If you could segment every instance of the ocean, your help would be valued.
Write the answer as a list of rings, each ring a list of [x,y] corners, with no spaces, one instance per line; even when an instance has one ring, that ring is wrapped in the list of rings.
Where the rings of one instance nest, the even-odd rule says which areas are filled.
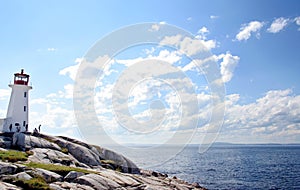
[[[186,147],[179,153],[168,160],[164,158],[174,146],[160,147],[157,148],[149,154],[137,154],[135,150],[123,152],[120,148],[119,151],[137,164],[141,168],[149,169],[168,174],[170,176],[176,176],[189,182],[198,182],[200,185],[209,189],[300,189],[300,145],[215,145],[202,154],[198,153],[198,146],[191,145]],[[160,163],[157,164],[157,160],[161,160]]]

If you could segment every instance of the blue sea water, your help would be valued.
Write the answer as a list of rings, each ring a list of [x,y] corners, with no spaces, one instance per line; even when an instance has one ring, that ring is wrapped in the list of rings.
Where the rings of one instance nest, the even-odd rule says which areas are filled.
[[[198,146],[188,146],[181,152],[168,161],[149,167],[149,162],[156,160],[170,150],[172,146],[168,147],[158,148],[156,154],[148,155],[134,154],[134,151],[122,153],[127,156],[136,163],[139,167],[154,170],[162,173],[166,173],[170,176],[176,176],[189,182],[198,182],[200,185],[209,189],[300,189],[300,146],[292,145],[220,145],[211,147],[209,150],[202,154],[198,153]]]

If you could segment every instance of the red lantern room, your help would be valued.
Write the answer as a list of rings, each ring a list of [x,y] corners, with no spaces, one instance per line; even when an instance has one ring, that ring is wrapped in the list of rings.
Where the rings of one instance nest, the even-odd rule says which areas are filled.
[[[21,73],[15,73],[14,76],[14,84],[21,85],[28,85],[29,81],[29,77],[31,77],[27,74],[25,74],[23,69],[21,69]]]

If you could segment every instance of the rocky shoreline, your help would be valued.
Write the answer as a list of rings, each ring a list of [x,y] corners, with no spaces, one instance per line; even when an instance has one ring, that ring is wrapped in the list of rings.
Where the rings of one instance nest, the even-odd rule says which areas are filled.
[[[51,189],[55,190],[76,189],[90,190],[91,189],[126,189],[130,190],[171,189],[187,190],[194,189],[205,189],[197,183],[191,184],[175,177],[170,177],[166,174],[162,174],[154,171],[140,169],[131,161],[127,158],[115,152],[98,146],[92,145],[73,139],[61,136],[57,137],[40,134],[33,135],[29,133],[27,134],[0,134],[0,157],[3,161],[0,161],[0,190],[13,189]],[[17,148],[24,149],[27,151],[14,151],[10,148]]]

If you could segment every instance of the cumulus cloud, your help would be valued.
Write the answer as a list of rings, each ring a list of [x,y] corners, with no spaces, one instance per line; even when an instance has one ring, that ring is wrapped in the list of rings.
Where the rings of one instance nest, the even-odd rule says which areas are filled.
[[[75,61],[75,63],[78,63],[75,65],[73,65],[65,68],[59,71],[60,76],[61,75],[64,75],[69,76],[74,82],[76,77],[77,71],[82,60],[82,58],[76,58]]]
[[[203,39],[205,40],[207,35],[208,33],[209,35],[209,31],[204,25],[203,27],[199,29],[197,33],[198,35],[197,34],[196,38]]]
[[[52,52],[57,51],[57,48],[47,48],[47,52],[48,51]]]
[[[296,17],[294,20],[295,23],[299,26],[300,26],[300,17]],[[300,31],[300,28],[298,28],[298,31]]]
[[[227,52],[226,54],[222,54],[218,56],[220,60],[221,58],[222,60],[222,62],[220,64],[220,70],[222,77],[224,83],[228,82],[232,79],[234,70],[238,63],[240,58],[238,56],[234,56]]]
[[[267,29],[268,32],[273,33],[277,33],[284,29],[288,24],[289,22],[289,20],[290,19],[281,17],[276,19],[272,22],[271,26]]]
[[[167,23],[164,21],[162,21],[157,24],[153,24],[149,30],[149,31],[154,32],[159,30],[161,26],[161,25],[165,25]]]
[[[234,56],[228,52],[226,54],[222,54],[218,55],[219,56],[214,55],[206,59],[198,61],[196,65],[195,61],[192,61],[184,66],[182,69],[184,72],[191,71],[203,72],[203,70],[201,71],[199,71],[198,67],[203,68],[207,67],[207,64],[211,64],[212,60],[214,62],[219,62],[220,66],[220,76],[221,76],[224,83],[226,83],[230,81],[232,79],[234,71],[240,59],[238,56]]]
[[[214,40],[209,40],[197,39],[193,39],[190,37],[186,37],[179,35],[176,35],[172,36],[166,36],[160,41],[160,45],[169,45],[177,47],[180,51],[185,53],[190,56],[195,55],[198,53],[202,52],[204,53],[216,47],[216,41]]]
[[[239,41],[245,40],[245,41],[249,39],[250,38],[252,33],[257,33],[255,34],[259,35],[259,30],[263,27],[264,23],[262,22],[256,21],[252,21],[247,24],[245,24],[240,28],[240,32],[236,35],[236,39]]]
[[[300,17],[297,17],[293,20],[295,21],[297,25],[300,25]]]
[[[296,137],[300,134],[300,96],[295,96],[289,88],[285,90],[277,90],[269,91],[262,97],[251,103],[242,105],[237,103],[239,99],[239,95],[230,95],[228,96],[226,105],[227,109],[225,117],[224,130],[225,133],[233,133],[238,138],[238,134],[245,135],[245,133],[253,135],[252,142],[256,138],[257,142],[262,142],[266,140],[269,135],[273,135],[270,141],[281,141],[284,139],[294,141]]]
[[[212,16],[211,14],[210,19],[215,19],[219,18],[219,16],[213,15]]]

